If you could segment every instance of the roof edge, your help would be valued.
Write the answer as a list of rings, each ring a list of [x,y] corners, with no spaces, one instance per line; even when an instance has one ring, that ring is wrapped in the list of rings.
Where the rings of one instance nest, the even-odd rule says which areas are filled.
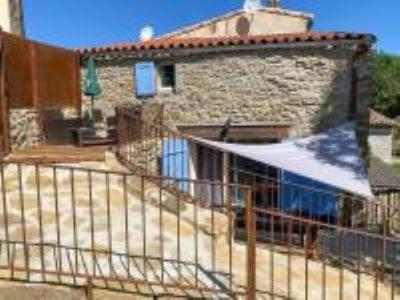
[[[400,127],[400,125],[397,121],[386,116],[378,112],[373,109],[369,109],[369,125],[372,127],[386,127],[393,128]]]
[[[362,42],[370,46],[377,40],[374,35],[365,33],[343,32],[300,32],[296,33],[288,33],[263,35],[247,36],[243,37],[237,36],[214,38],[179,38],[181,39],[168,38],[156,39],[145,42],[119,44],[97,47],[82,48],[78,50],[81,55],[102,54],[120,52],[142,52],[158,50],[167,50],[172,51],[182,49],[217,48],[229,48],[249,46],[276,46],[289,44],[298,45],[303,45],[322,44],[347,41],[351,43]]]

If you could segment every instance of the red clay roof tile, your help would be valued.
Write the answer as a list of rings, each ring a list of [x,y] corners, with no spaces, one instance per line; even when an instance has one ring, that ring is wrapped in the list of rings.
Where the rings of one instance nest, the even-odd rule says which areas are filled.
[[[396,121],[385,116],[379,113],[372,109],[370,109],[369,112],[369,124],[372,126],[377,126],[392,127],[396,127],[400,125],[396,122]]]
[[[190,48],[200,48],[225,46],[250,45],[276,44],[283,43],[314,42],[344,40],[364,40],[367,42],[375,42],[375,38],[372,34],[358,33],[334,32],[302,32],[300,33],[278,34],[251,36],[237,36],[214,38],[162,38],[144,42],[109,45],[109,46],[94,47],[79,49],[80,54],[90,54],[111,52],[126,51],[156,50]]]

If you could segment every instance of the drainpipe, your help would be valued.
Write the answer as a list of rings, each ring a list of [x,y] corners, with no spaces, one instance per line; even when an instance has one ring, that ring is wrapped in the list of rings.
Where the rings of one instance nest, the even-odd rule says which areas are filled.
[[[352,121],[357,121],[357,126],[356,131],[358,143],[361,151],[361,156],[365,163],[366,170],[368,169],[369,163],[369,151],[368,147],[369,125],[369,120],[368,104],[362,103],[363,99],[359,99],[359,88],[358,86],[359,82],[358,77],[357,62],[365,55],[369,55],[371,48],[371,44],[367,43],[358,45],[355,53],[351,61],[351,74],[352,78],[351,87],[351,96],[350,100],[349,109],[348,119]]]

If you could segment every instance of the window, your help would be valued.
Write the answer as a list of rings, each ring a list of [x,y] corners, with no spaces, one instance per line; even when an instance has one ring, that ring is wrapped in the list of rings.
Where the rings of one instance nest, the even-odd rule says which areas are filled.
[[[159,78],[159,88],[162,90],[173,90],[175,87],[175,68],[174,64],[164,64],[159,66],[158,70]]]
[[[156,67],[155,62],[149,61],[143,61],[135,64],[135,77],[136,95],[139,97],[150,97],[155,96],[159,92],[170,92],[174,90],[175,86],[175,65],[171,63],[165,64],[161,64]]]

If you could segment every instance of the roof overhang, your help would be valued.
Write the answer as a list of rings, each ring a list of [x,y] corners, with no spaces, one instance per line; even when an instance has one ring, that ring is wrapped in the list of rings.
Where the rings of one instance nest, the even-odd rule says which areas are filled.
[[[184,56],[202,53],[243,51],[292,48],[319,47],[324,47],[328,50],[339,48],[344,48],[355,51],[367,51],[376,40],[375,36],[369,34],[330,32],[327,33],[319,32],[283,34],[274,34],[263,36],[231,37],[217,38],[195,38],[173,39],[158,39],[142,43],[133,43],[81,49],[79,51],[83,57],[93,55],[100,58],[111,59],[118,57],[149,58],[171,56]]]
[[[227,140],[254,141],[281,140],[289,136],[289,130],[292,124],[290,123],[265,123],[261,124],[248,124],[244,125],[234,124],[230,125],[228,131],[226,138]],[[225,127],[222,125],[189,125],[182,124],[177,126],[178,130],[183,133],[194,136],[212,140],[218,139],[221,132]]]

